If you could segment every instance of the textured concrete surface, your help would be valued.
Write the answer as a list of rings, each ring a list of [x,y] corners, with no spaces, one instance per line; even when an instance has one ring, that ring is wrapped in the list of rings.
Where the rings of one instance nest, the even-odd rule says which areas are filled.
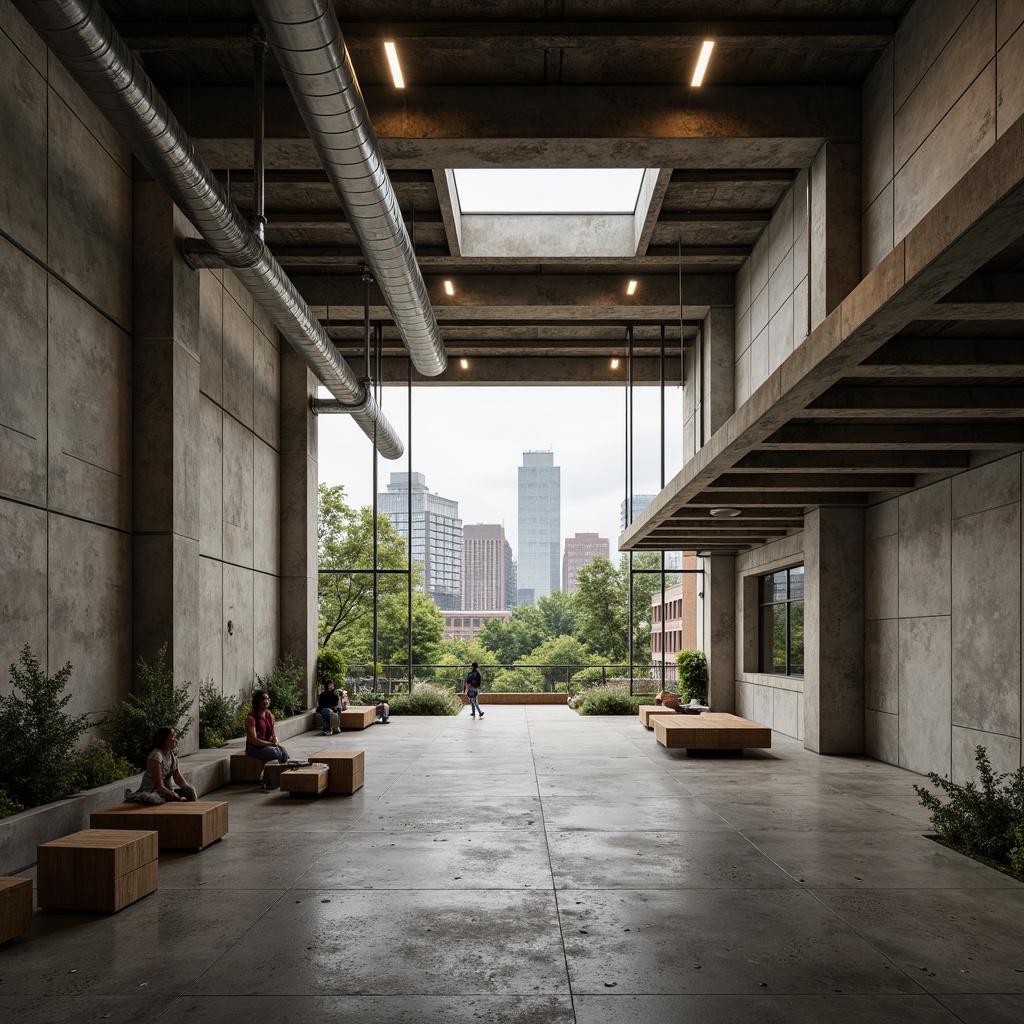
[[[691,760],[663,749],[631,718],[579,718],[563,707],[494,707],[484,719],[401,719],[358,735],[367,757],[366,787],[352,796],[301,800],[238,785],[218,792],[230,802],[230,834],[201,853],[162,855],[159,891],[114,916],[36,912],[31,934],[0,951],[0,1013],[25,1024],[53,1020],[71,998],[81,1019],[240,1022],[267,1015],[285,1024],[318,1017],[383,1022],[497,1021],[506,1024],[599,1024],[603,1022],[885,1022],[1016,1021],[1024,1008],[1024,984],[1015,952],[1024,940],[1024,887],[925,839],[926,819],[911,788],[916,775],[866,759],[818,757],[790,739],[741,760]],[[296,753],[322,748],[324,738],[311,733],[288,742]],[[330,744],[350,748],[354,737],[338,737]]]

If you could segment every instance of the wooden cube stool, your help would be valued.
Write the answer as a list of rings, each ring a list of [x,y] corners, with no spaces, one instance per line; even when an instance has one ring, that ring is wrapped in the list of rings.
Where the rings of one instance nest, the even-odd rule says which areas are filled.
[[[357,730],[365,728],[374,723],[377,713],[376,707],[372,705],[366,705],[347,708],[339,714],[341,730]]]
[[[158,837],[156,830],[131,830],[89,829],[37,846],[37,901],[40,908],[115,912],[157,889]]]
[[[94,829],[143,829],[158,832],[160,849],[183,849],[200,850],[227,834],[228,830],[228,805],[226,801],[197,801],[188,803],[178,802],[154,806],[127,802],[90,814],[90,826]]]
[[[638,712],[640,721],[643,726],[648,729],[653,729],[653,725],[650,720],[652,716],[663,714],[676,714],[675,709],[661,705],[641,705]]]
[[[31,931],[33,906],[33,885],[31,879],[16,877],[0,877],[0,944]]]
[[[310,755],[310,761],[328,764],[328,782],[327,789],[329,793],[352,794],[364,785],[364,751],[355,751],[324,750]]]
[[[280,780],[280,787],[282,791],[291,793],[292,795],[315,796],[327,790],[329,770],[326,766],[316,764],[290,770],[282,773]]]

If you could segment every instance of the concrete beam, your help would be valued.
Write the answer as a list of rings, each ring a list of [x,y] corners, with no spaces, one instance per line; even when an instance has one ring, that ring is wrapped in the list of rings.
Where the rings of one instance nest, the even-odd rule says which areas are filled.
[[[760,451],[830,451],[840,449],[883,452],[911,448],[927,451],[995,451],[1010,450],[1024,446],[1024,424],[980,423],[962,424],[920,423],[863,424],[855,423],[797,423],[785,425],[774,432],[759,445]]]
[[[719,490],[731,490],[735,492],[757,491],[766,490],[804,492],[808,490],[829,491],[839,493],[884,490],[911,489],[914,485],[914,475],[901,472],[873,472],[849,473],[845,471],[838,473],[805,472],[801,473],[776,472],[754,473],[725,473],[706,489],[713,493]]]
[[[810,403],[804,411],[804,417],[855,418],[876,417],[881,414],[888,418],[914,419],[1020,417],[1024,411],[1024,386],[997,386],[983,387],[935,385],[931,386],[856,387],[836,386]]]
[[[1024,346],[1020,339],[984,339],[938,338],[904,339],[900,338],[887,343],[859,364],[865,376],[890,378],[909,377],[919,378],[1024,377]]]
[[[760,451],[749,454],[733,467],[732,475],[749,473],[753,474],[766,470],[784,470],[790,473],[810,475],[825,469],[840,470],[845,474],[870,474],[883,469],[908,473],[927,473],[962,470],[969,467],[970,461],[968,453],[953,451],[873,451],[857,450],[825,451],[801,449],[794,451]]]
[[[539,319],[554,322],[593,320],[679,322],[679,278],[668,274],[459,274],[445,275],[426,273],[424,277],[429,300],[440,323],[472,320],[533,322]],[[329,302],[331,323],[363,321],[363,284],[357,275],[294,274],[292,280],[317,315],[325,320]],[[684,275],[684,319],[702,319],[710,306],[731,307],[734,301],[734,275]],[[371,287],[371,319],[390,322],[391,318],[375,285]],[[626,296],[626,288],[630,275],[640,283],[634,296]],[[452,280],[455,294],[450,296],[445,293],[444,280]]]
[[[367,87],[363,92],[384,160],[389,169],[491,166],[582,166],[683,167],[687,166],[788,168],[808,166],[826,139],[857,140],[860,136],[860,88],[836,85],[825,91],[816,86],[706,86],[683,103],[677,86],[556,86],[425,87],[400,91],[387,87]],[[166,100],[189,127],[199,149],[213,167],[252,167],[250,90],[244,87],[165,89]],[[305,169],[319,164],[288,90],[271,86],[266,93],[266,161],[277,169]]]

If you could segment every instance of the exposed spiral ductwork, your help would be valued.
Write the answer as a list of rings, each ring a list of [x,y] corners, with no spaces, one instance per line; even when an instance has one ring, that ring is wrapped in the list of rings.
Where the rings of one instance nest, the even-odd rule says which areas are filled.
[[[440,333],[396,198],[382,161],[370,120],[341,33],[331,0],[253,0],[253,5],[315,147],[417,371],[427,376],[437,376],[446,370],[447,358]]]
[[[228,197],[99,4],[89,0],[13,0],[17,8],[56,55],[142,163],[217,254],[228,265],[280,331],[386,458],[397,459],[403,454],[403,444],[364,383],[356,377],[293,284]]]

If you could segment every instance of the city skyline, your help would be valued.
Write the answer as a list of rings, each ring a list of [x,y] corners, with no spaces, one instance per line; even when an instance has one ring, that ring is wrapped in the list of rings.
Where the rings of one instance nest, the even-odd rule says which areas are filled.
[[[501,524],[519,562],[517,471],[526,450],[551,450],[561,470],[561,545],[576,533],[593,532],[610,539],[612,561],[617,560],[620,509],[625,496],[624,388],[418,388],[413,391],[413,472],[425,475],[430,491],[459,502],[459,515],[464,524]],[[347,416],[320,416],[319,479],[326,484],[344,483],[348,500],[353,505],[370,504],[373,494],[370,442]],[[634,393],[634,494],[660,490],[660,407],[657,388],[635,388]],[[681,463],[681,427],[680,390],[666,389],[666,466],[669,479]],[[406,388],[384,388],[382,403],[384,412],[404,440],[406,436]],[[378,459],[378,489],[382,490],[391,473],[408,471],[406,456],[397,461]]]

